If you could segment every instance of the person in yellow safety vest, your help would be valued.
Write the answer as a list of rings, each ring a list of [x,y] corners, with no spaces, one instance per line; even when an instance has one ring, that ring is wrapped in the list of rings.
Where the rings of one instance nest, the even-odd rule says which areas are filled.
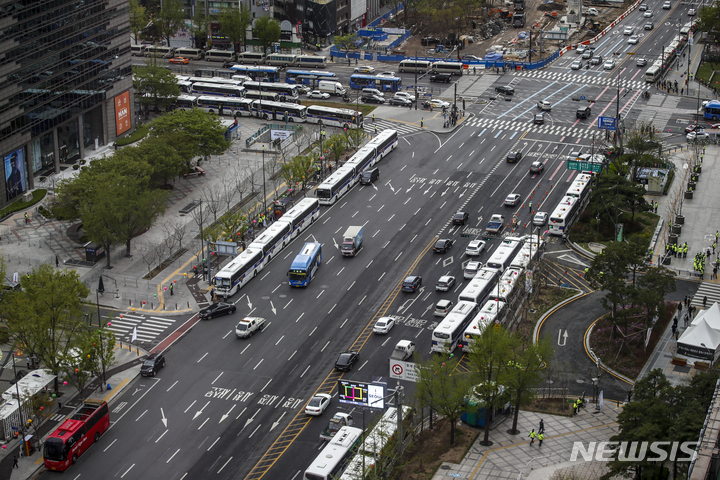
[[[582,408],[583,401],[582,398],[578,398],[577,402],[578,406],[578,411],[579,413],[579,409]]]
[[[543,435],[542,433],[538,435],[539,444],[539,448],[541,446],[544,439],[544,433]]]
[[[573,406],[573,416],[577,415],[577,401],[578,400],[574,401]]]
[[[531,438],[531,441],[529,445],[532,445],[536,437],[536,434],[534,429],[533,428],[529,435],[529,438]]]

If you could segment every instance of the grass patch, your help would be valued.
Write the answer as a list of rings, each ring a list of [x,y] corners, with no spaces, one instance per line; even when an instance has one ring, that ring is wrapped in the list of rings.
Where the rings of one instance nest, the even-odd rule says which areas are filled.
[[[147,135],[149,131],[149,124],[140,124],[142,125],[137,125],[135,130],[129,135],[125,137],[117,139],[115,142],[115,145],[120,146],[124,146],[139,141]]]
[[[572,416],[572,405],[573,401],[565,398],[552,397],[548,398],[537,397],[531,405],[523,405],[522,410],[525,411],[530,411],[544,414],[557,415]]]
[[[25,202],[20,200],[6,207],[0,211],[0,216],[4,217],[11,214],[28,208],[38,203],[45,197],[47,193],[47,189],[37,189],[31,192],[33,197],[29,202]]]
[[[605,244],[615,240],[615,226],[611,223],[598,225],[597,220],[585,211],[581,213],[577,221],[572,227],[569,236],[572,241],[579,244],[594,242]],[[637,212],[633,222],[631,212],[623,212],[619,221],[624,224],[624,238],[638,237],[645,238],[649,243],[659,220],[659,216],[648,211],[644,212]]]
[[[611,338],[612,326],[609,313],[596,323],[590,338],[590,345],[593,350],[608,367],[632,379],[636,378],[654,350],[663,333],[672,319],[678,304],[674,302],[666,302],[665,315],[655,323],[650,336],[650,340],[647,347],[645,347],[644,336],[640,329],[639,322],[631,318],[628,327],[629,335],[635,334],[625,342],[621,342],[621,334],[616,331],[615,338]]]
[[[431,480],[443,462],[459,464],[480,433],[480,429],[473,429],[462,423],[456,424],[455,435],[455,444],[450,446],[450,423],[445,419],[441,419],[434,426],[433,430],[426,429],[416,437],[404,454],[405,463],[395,467],[387,478],[394,480]]]
[[[579,293],[574,289],[551,286],[544,285],[540,287],[536,285],[535,288],[540,288],[540,292],[535,298],[531,300],[527,314],[527,320],[522,320],[518,323],[517,332],[525,339],[529,341],[532,337],[536,323],[542,316],[557,304]]]
[[[716,80],[720,73],[720,63],[713,63],[710,62],[706,63],[702,63],[698,69],[695,78],[703,80],[705,82],[709,82],[713,72],[717,72],[715,74]]]
[[[664,185],[663,191],[663,195],[667,195],[669,191],[671,185],[674,178],[675,174],[674,170],[670,170],[667,177],[665,187]]]
[[[366,104],[360,102],[358,105],[354,102],[321,102],[314,100],[309,101],[305,100],[301,101],[301,105],[307,106],[311,106],[315,105],[335,108],[356,109],[362,113],[365,118],[378,107]]]

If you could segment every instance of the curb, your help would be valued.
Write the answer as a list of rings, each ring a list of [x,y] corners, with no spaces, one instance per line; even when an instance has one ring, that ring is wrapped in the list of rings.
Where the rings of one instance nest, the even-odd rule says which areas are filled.
[[[533,333],[533,342],[537,343],[538,338],[539,330],[546,319],[557,310],[567,304],[587,294],[581,291],[574,288],[562,287],[558,288],[566,288],[570,290],[576,290],[579,292],[577,294],[569,298],[564,300],[553,306],[549,309],[540,317],[536,323]]]
[[[610,368],[606,365],[599,359],[590,346],[589,339],[596,324],[599,319],[598,319],[587,329],[584,340],[586,350],[599,367],[606,371],[612,375],[624,381],[630,385],[634,385],[635,382],[624,375],[617,372]]]

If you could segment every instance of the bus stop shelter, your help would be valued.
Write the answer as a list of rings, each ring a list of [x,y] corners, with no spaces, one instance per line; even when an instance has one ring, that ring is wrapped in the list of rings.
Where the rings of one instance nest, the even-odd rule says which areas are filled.
[[[2,424],[2,434],[5,441],[9,441],[15,437],[16,432],[19,433],[22,427],[19,405],[22,405],[22,420],[28,419],[31,412],[29,399],[43,392],[48,396],[50,393],[50,386],[56,377],[51,372],[41,369],[30,371],[28,375],[17,381],[17,385],[10,386],[2,395],[2,404],[0,407],[0,421]],[[18,401],[18,390],[21,398]]]

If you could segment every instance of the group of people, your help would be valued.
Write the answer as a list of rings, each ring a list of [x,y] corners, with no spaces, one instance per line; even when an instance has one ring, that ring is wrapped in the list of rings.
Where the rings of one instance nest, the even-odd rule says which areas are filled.
[[[531,438],[529,445],[533,444],[536,438],[537,438],[539,442],[539,446],[542,446],[542,443],[544,439],[544,423],[542,419],[541,418],[537,434],[533,428],[529,434],[529,438]]]
[[[660,81],[656,82],[656,88],[666,90],[670,92],[671,93],[678,93],[678,82],[676,81],[672,82],[674,81],[663,80],[665,81]]]
[[[666,244],[666,255],[669,256],[671,255],[676,258],[686,258],[688,250],[687,241],[683,245],[671,244]]]
[[[584,403],[582,397],[578,397],[577,400],[574,401],[573,406],[573,416],[577,415],[579,413],[579,409],[583,407]]]

